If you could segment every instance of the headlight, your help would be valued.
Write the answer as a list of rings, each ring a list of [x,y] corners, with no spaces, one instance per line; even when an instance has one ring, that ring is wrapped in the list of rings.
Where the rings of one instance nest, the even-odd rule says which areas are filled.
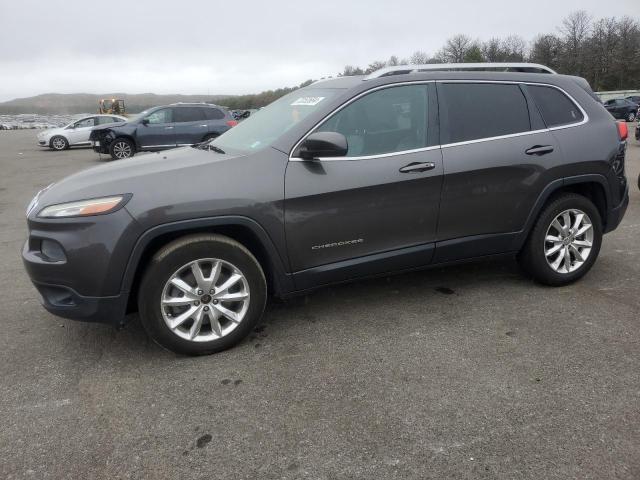
[[[53,205],[46,207],[38,213],[38,217],[47,218],[56,218],[67,217],[86,216],[109,213],[121,207],[130,196],[120,195],[104,197]]]

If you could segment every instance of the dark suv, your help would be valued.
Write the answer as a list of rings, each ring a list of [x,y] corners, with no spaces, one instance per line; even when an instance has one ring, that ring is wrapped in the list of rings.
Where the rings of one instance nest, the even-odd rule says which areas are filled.
[[[179,103],[166,106],[155,107],[140,113],[129,121],[102,127],[97,127],[92,130],[90,137],[95,152],[110,154],[113,159],[121,159],[130,157],[140,151],[154,151],[190,145],[216,138],[238,123],[227,109],[211,104],[199,104]]]
[[[626,99],[621,98],[617,99],[611,99],[604,102],[605,107],[611,114],[614,118],[621,119],[631,122],[635,121],[638,111],[638,104]]]
[[[515,255],[531,277],[547,285],[565,285],[582,277],[596,261],[604,234],[618,227],[628,205],[623,122],[619,128],[582,78],[551,74],[472,71],[431,71],[429,66],[380,71],[366,77],[345,77],[321,81],[286,95],[209,143],[90,169],[61,180],[37,194],[28,209],[29,238],[23,249],[24,264],[48,311],[64,317],[115,323],[123,322],[125,313],[138,309],[142,323],[153,340],[179,353],[202,354],[229,348],[248,334],[260,319],[268,295],[283,297],[332,283],[500,254]]]

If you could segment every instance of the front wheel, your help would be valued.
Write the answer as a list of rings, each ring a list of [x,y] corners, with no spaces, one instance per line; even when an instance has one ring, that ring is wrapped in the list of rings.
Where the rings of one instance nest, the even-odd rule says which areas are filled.
[[[65,150],[69,148],[69,144],[67,139],[65,137],[61,136],[54,136],[50,141],[50,147],[54,150],[60,151]]]
[[[109,153],[113,159],[122,159],[129,158],[135,155],[135,147],[132,141],[128,139],[124,138],[117,138],[109,145]]]
[[[260,320],[266,301],[266,281],[261,266],[252,254],[238,242],[224,236],[200,234],[188,236],[177,240],[162,248],[153,258],[145,273],[139,290],[138,303],[142,323],[149,336],[162,346],[177,353],[192,355],[210,354],[232,347],[244,338]]]
[[[602,230],[600,214],[595,206],[589,199],[577,194],[565,194],[555,199],[545,207],[536,222],[525,245],[517,258],[524,270],[540,283],[553,286],[561,286],[574,282],[586,274],[592,267],[598,255],[602,240]]]

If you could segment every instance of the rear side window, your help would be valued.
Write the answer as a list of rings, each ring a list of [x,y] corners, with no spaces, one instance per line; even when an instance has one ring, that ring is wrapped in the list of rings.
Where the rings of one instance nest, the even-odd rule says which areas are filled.
[[[448,119],[448,132],[443,132],[444,139],[442,143],[453,143],[525,132],[531,130],[529,114],[525,97],[518,85],[511,84],[455,83],[444,83],[437,86],[442,92],[443,101],[441,105],[443,116]]]
[[[205,115],[208,120],[220,120],[225,118],[225,116],[224,112],[219,109],[215,108],[203,108]]]
[[[557,89],[552,87],[528,85],[527,87],[533,98],[547,126],[552,127],[574,123],[582,121],[584,117],[579,108],[564,93]]]
[[[174,123],[188,122],[201,121],[205,119],[201,108],[197,107],[178,107],[174,108],[173,121]]]

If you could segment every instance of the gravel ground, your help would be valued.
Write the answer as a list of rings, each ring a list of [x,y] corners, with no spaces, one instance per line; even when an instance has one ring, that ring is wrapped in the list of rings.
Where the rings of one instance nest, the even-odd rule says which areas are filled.
[[[630,207],[620,229],[606,236],[599,259],[588,276],[573,286],[553,289],[530,283],[510,260],[469,264],[327,288],[268,308],[265,321],[248,340],[232,350],[209,357],[184,359],[162,350],[147,339],[136,317],[123,330],[59,319],[43,311],[18,255],[26,234],[24,208],[37,189],[70,173],[102,162],[90,149],[75,149],[59,153],[37,148],[33,131],[0,131],[0,282],[4,286],[0,348],[0,478],[74,478],[331,479],[447,479],[640,479],[640,195],[636,180],[640,171],[640,143],[630,140],[626,169],[632,186]]]

